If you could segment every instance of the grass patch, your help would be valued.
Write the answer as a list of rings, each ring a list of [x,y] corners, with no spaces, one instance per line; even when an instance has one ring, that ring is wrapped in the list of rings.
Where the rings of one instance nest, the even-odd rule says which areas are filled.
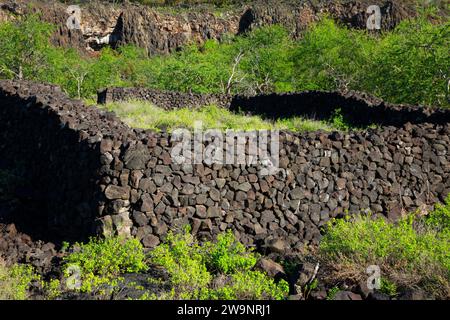
[[[201,121],[203,129],[213,129],[224,130],[229,129],[246,131],[257,130],[269,130],[273,129],[288,130],[295,132],[301,132],[323,130],[330,131],[342,128],[334,125],[334,118],[329,122],[307,119],[296,117],[274,121],[265,120],[258,116],[247,116],[243,114],[230,112],[229,110],[212,105],[194,109],[188,108],[184,108],[168,111],[155,106],[149,102],[141,101],[130,101],[128,102],[120,102],[110,103],[103,107],[107,110],[115,112],[125,123],[132,127],[159,131],[163,130],[172,131],[178,128],[194,129],[194,121]]]
[[[382,274],[382,290],[393,296],[398,290],[419,287],[423,289],[434,298],[448,299],[450,295],[450,230],[449,226],[450,204],[450,195],[445,204],[439,205],[425,218],[412,213],[395,224],[387,221],[383,218],[375,218],[369,215],[331,221],[319,247],[320,257],[326,267],[330,272],[326,277],[331,281],[352,281],[357,282],[367,279],[366,268],[371,265],[376,265],[380,267]]]

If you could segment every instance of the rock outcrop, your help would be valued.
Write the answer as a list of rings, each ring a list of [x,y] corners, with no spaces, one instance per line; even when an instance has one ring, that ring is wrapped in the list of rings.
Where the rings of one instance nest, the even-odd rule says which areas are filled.
[[[366,11],[369,5],[380,5],[382,17],[381,27],[385,30],[394,28],[401,20],[414,16],[415,12],[408,1],[396,1],[378,0],[369,2],[365,0],[353,1],[286,1],[262,0],[217,13],[211,7],[199,6],[188,9],[176,8],[170,13],[166,10],[128,3],[117,5],[112,5],[94,1],[81,5],[80,30],[67,28],[66,23],[72,13],[67,12],[68,6],[56,1],[37,1],[9,0],[0,5],[0,21],[12,19],[16,16],[37,11],[45,21],[55,24],[57,28],[53,38],[55,45],[69,46],[90,52],[95,51],[107,45],[115,46],[131,43],[143,48],[150,54],[157,54],[173,52],[188,43],[201,43],[208,39],[220,39],[226,34],[234,34],[243,33],[263,25],[280,24],[285,25],[294,37],[300,37],[303,30],[311,23],[318,20],[322,14],[328,14],[350,27],[365,28],[369,15]]]

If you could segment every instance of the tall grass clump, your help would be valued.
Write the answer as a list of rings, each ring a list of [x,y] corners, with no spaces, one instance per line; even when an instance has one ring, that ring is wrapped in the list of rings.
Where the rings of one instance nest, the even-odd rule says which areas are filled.
[[[179,128],[194,129],[196,121],[200,121],[203,129],[208,129],[227,130],[227,129],[244,131],[280,129],[298,132],[324,130],[330,131],[334,129],[343,129],[342,127],[334,126],[334,118],[328,122],[294,117],[285,119],[271,120],[264,119],[258,116],[251,116],[240,113],[234,113],[225,108],[218,107],[214,105],[206,106],[199,108],[185,108],[170,110],[165,110],[145,101],[128,101],[126,102],[116,102],[107,104],[104,108],[109,111],[113,111],[126,123],[132,127],[155,130],[156,131],[167,130],[169,132]]]

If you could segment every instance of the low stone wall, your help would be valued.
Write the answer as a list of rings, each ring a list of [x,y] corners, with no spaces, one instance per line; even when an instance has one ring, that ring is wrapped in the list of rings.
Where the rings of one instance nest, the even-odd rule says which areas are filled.
[[[97,104],[103,104],[113,102],[133,100],[141,100],[148,101],[161,108],[168,109],[177,109],[186,107],[190,108],[211,105],[216,105],[222,107],[230,107],[232,96],[216,94],[198,94],[167,91],[163,91],[154,89],[142,88],[107,88],[98,92]]]
[[[166,91],[144,88],[108,88],[98,92],[98,104],[104,104],[110,102],[133,100],[145,100],[165,109],[175,109],[185,107],[196,107],[214,104],[231,110],[235,112],[239,111],[272,119],[296,116],[320,120],[329,120],[338,108],[347,122],[355,126],[385,125],[401,126],[407,123],[435,123],[444,124],[450,122],[450,110],[442,109],[435,109],[423,106],[399,105],[387,103],[382,100],[361,92],[350,92],[346,93],[336,92],[308,91],[297,93],[259,95],[255,96],[235,96],[219,94],[194,94]]]
[[[320,229],[330,218],[367,211],[385,215],[394,221],[404,212],[431,206],[450,192],[450,123],[430,123],[408,124],[348,133],[329,133],[319,132],[300,134],[280,132],[280,172],[266,176],[259,174],[264,165],[177,164],[172,161],[171,152],[176,142],[166,133],[157,133],[129,128],[113,115],[68,99],[54,87],[24,82],[0,81],[0,122],[7,125],[0,128],[0,151],[11,159],[21,158],[33,167],[42,166],[40,170],[30,172],[30,186],[42,191],[41,205],[48,218],[45,222],[49,226],[72,231],[92,231],[99,234],[120,234],[137,236],[148,247],[154,247],[163,239],[169,230],[178,230],[190,223],[194,232],[202,237],[209,237],[230,228],[246,245],[268,246],[274,239],[282,239],[287,247],[299,249],[308,243],[317,243],[320,239]]]

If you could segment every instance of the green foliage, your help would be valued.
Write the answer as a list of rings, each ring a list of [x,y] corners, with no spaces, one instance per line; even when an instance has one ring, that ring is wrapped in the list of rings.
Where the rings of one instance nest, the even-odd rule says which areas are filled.
[[[346,89],[350,88],[357,81],[353,78],[364,68],[365,58],[362,53],[366,51],[361,48],[368,45],[374,41],[365,35],[362,31],[351,30],[338,26],[332,19],[324,19],[309,28],[302,39],[295,48],[294,57],[294,81],[296,90],[323,90]]]
[[[317,289],[319,283],[317,278],[312,281],[312,282],[305,285],[303,294],[305,297],[305,299],[309,299],[308,298],[310,294],[313,290]]]
[[[166,242],[160,245],[151,252],[151,262],[157,265],[163,266],[171,276],[171,283],[180,294],[185,294],[191,296],[184,298],[191,299],[198,298],[202,290],[209,284],[212,279],[211,275],[208,271],[204,260],[204,256],[199,245],[192,235],[187,232],[185,234],[179,235],[174,235],[170,233],[167,237]]]
[[[382,218],[374,218],[370,216],[359,216],[353,219],[337,219],[332,221],[333,225],[328,228],[320,247],[322,253],[330,256],[343,255],[350,257],[355,257],[366,260],[376,261],[380,259],[388,260],[392,259],[396,260],[398,264],[403,263],[406,268],[413,268],[417,264],[421,264],[427,262],[434,263],[438,263],[450,270],[450,258],[448,254],[450,247],[449,239],[441,239],[436,236],[436,232],[432,231],[418,233],[414,227],[414,215],[412,214],[395,224],[389,222]]]
[[[402,21],[395,30],[377,35],[370,34],[365,30],[347,29],[327,17],[309,27],[298,41],[291,38],[288,31],[277,25],[259,28],[247,34],[238,36],[224,36],[222,41],[209,40],[200,46],[192,44],[170,55],[148,57],[145,51],[129,45],[113,50],[105,47],[97,58],[85,58],[74,51],[51,46],[48,40],[53,28],[34,15],[12,22],[5,22],[0,25],[0,76],[6,78],[25,78],[59,84],[70,96],[90,98],[101,88],[111,86],[142,86],[176,91],[206,93],[243,93],[248,94],[310,90],[324,90],[347,89],[365,91],[392,102],[430,105],[449,107],[449,79],[450,62],[449,55],[450,23],[443,19],[434,19],[435,23],[430,22],[428,11],[415,19]]]
[[[0,264],[0,300],[26,300],[28,297],[28,291],[32,282],[35,281],[39,281],[40,277],[35,273],[33,268],[29,265],[25,265],[17,264],[10,267],[6,267]]]
[[[218,237],[217,242],[213,243],[209,242],[200,245],[188,231],[183,234],[176,235],[169,233],[165,243],[160,245],[151,252],[151,261],[155,264],[164,267],[169,273],[171,278],[172,290],[161,295],[144,295],[141,299],[282,299],[286,297],[289,290],[287,283],[283,281],[276,283],[264,273],[252,270],[257,260],[256,254],[246,251],[243,245],[236,240],[230,231]]]
[[[61,284],[59,280],[57,279],[51,279],[50,281],[46,282],[42,281],[41,285],[44,291],[46,296],[48,300],[53,300],[60,296],[61,294]]]
[[[448,194],[444,204],[437,203],[434,209],[431,213],[426,220],[426,224],[430,227],[442,233],[450,233],[450,194]]]
[[[394,224],[383,218],[375,218],[371,216],[358,216],[352,219],[348,217],[344,219],[334,220],[330,223],[320,245],[320,255],[326,265],[332,266],[335,271],[334,277],[339,277],[339,270],[348,276],[353,274],[356,279],[365,272],[365,268],[370,265],[378,265],[382,270],[390,275],[390,279],[398,286],[408,286],[419,285],[435,296],[444,297],[450,293],[450,254],[450,233],[444,230],[427,227],[427,223],[418,218],[414,214],[410,214]],[[430,221],[437,221],[435,215],[440,216],[439,208],[437,212],[430,212]]]
[[[214,270],[218,272],[227,274],[236,272],[238,270],[249,270],[257,263],[258,256],[252,252],[248,252],[243,244],[236,240],[232,232],[229,230],[228,232],[219,235],[215,244],[210,243],[206,246],[205,246],[209,256],[207,263],[209,270]]]
[[[391,297],[395,297],[398,293],[397,289],[397,285],[395,283],[384,277],[382,277],[381,280],[381,284],[380,291],[390,296]]]
[[[328,291],[327,295],[326,300],[334,300],[335,297],[337,293],[338,292],[341,290],[336,286],[335,286],[328,290]]]
[[[127,239],[119,237],[100,239],[91,238],[87,244],[77,243],[72,247],[72,251],[68,256],[64,257],[64,261],[68,266],[65,270],[65,275],[69,276],[68,271],[68,267],[74,265],[79,267],[81,272],[81,286],[80,290],[83,292],[89,292],[100,289],[103,286],[110,286],[114,287],[118,282],[120,274],[127,273],[139,272],[147,270],[145,262],[145,256],[142,245],[137,239]]]
[[[207,297],[208,299],[229,300],[245,299],[254,300],[268,299],[279,300],[285,299],[289,290],[289,286],[286,281],[282,280],[277,284],[264,273],[257,271],[240,271],[231,275],[230,284],[215,290],[210,290]]]
[[[331,122],[333,126],[334,127],[340,130],[346,131],[350,129],[351,127],[351,125],[345,120],[341,109],[339,108],[335,110],[332,116]]]
[[[449,106],[449,95],[448,88],[450,64],[450,55],[448,49],[450,45],[450,23],[448,22],[439,25],[431,24],[423,16],[415,20],[404,21],[391,33],[384,35],[382,39],[376,42],[376,47],[371,48],[373,55],[367,62],[367,72],[360,77],[361,82],[360,87],[392,102],[399,103],[404,101],[415,104]]]
[[[296,48],[295,59],[295,90],[317,89],[321,90],[348,89],[365,91],[395,103],[405,103],[443,106],[449,106],[448,97],[448,87],[450,63],[448,47],[449,39],[450,25],[448,21],[443,21],[439,24],[432,24],[424,15],[416,19],[402,21],[394,31],[384,33],[377,37],[370,35],[365,31],[351,30],[338,25],[330,19],[325,19],[310,28]]]
[[[11,79],[13,78],[38,79],[44,76],[48,65],[48,54],[51,49],[48,39],[55,28],[51,24],[44,23],[35,15],[30,15],[16,21],[10,21],[0,24],[0,77]]]

